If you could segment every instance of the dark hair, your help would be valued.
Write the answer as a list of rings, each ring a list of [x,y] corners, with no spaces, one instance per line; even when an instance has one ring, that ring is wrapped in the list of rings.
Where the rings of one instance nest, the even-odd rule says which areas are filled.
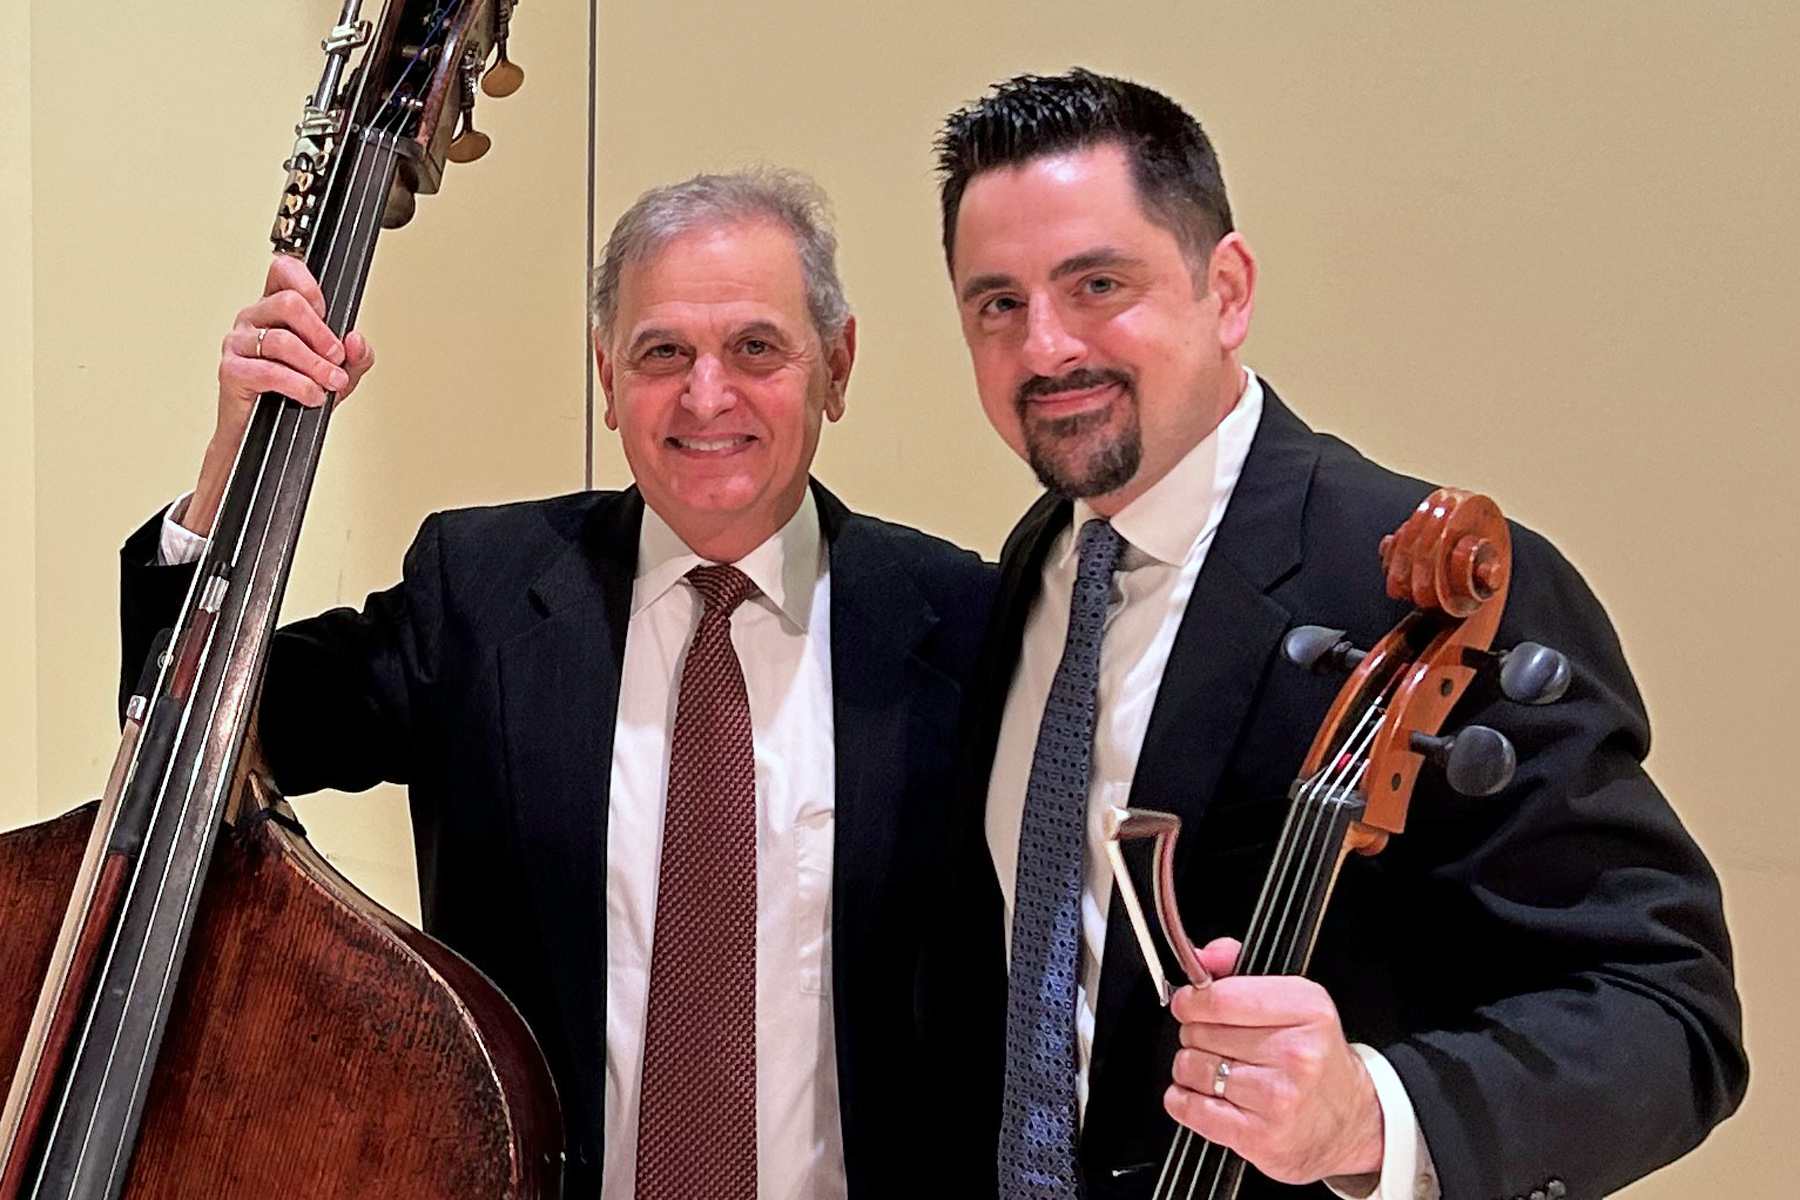
[[[994,86],[989,96],[950,114],[936,140],[946,261],[952,263],[956,221],[968,181],[983,171],[1020,165],[1047,155],[1104,144],[1120,145],[1130,161],[1135,186],[1146,217],[1173,233],[1196,273],[1215,244],[1234,228],[1222,174],[1212,145],[1195,119],[1166,95],[1137,83],[1076,68],[1061,76],[1020,75]]]

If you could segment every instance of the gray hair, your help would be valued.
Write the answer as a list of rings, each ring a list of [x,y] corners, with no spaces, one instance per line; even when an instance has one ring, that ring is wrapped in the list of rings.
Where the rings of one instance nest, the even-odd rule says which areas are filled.
[[[798,246],[810,316],[823,342],[828,345],[843,332],[851,313],[836,267],[836,239],[830,225],[829,206],[824,190],[810,177],[796,170],[758,167],[728,174],[706,174],[646,191],[618,218],[590,278],[589,314],[603,337],[610,338],[617,312],[621,274],[627,265],[645,263],[672,240],[695,231],[758,221],[773,221],[790,231]]]

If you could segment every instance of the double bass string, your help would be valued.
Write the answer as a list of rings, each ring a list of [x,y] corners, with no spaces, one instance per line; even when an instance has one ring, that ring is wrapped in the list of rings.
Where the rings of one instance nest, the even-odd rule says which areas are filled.
[[[393,129],[383,131],[379,138],[359,137],[350,166],[352,181],[349,203],[352,220],[348,238],[339,238],[327,247],[327,286],[337,292],[353,264],[365,261],[378,227],[374,190],[387,188],[397,151],[393,137],[408,114],[405,106],[391,103],[399,82],[383,104],[393,110]],[[272,480],[283,481],[294,463],[296,447],[308,423],[297,407],[285,404],[256,470],[251,502],[265,493]],[[247,520],[238,529],[224,578],[241,575],[242,560],[251,525]],[[158,919],[168,893],[168,878],[175,862],[172,855],[163,859],[161,883],[151,905],[151,921]],[[102,1075],[103,1089],[114,1072],[125,1030],[116,1024]],[[178,954],[166,963],[155,993],[160,1008],[168,996],[180,960]],[[190,920],[203,875],[197,872],[182,896],[181,919],[185,926]],[[77,1163],[85,1164],[90,1155],[99,1113],[96,1109],[84,1131]],[[148,945],[140,945],[138,959],[131,965],[131,991],[135,996],[146,965]],[[152,1056],[142,1057],[130,1089],[134,1100],[140,1095]],[[126,1158],[127,1140],[116,1146],[108,1178],[115,1179]],[[193,787],[201,765],[196,758],[189,780],[184,819],[194,813]],[[153,820],[160,816],[171,789],[166,777],[156,797]],[[249,612],[240,604],[235,614],[232,644],[236,643]],[[180,714],[178,736],[193,720],[192,694]],[[259,538],[252,552],[252,569],[270,549],[265,538]],[[90,1008],[80,1044],[85,1047],[92,1034],[95,1011]],[[310,449],[316,449],[323,431],[323,419],[314,419]],[[215,689],[208,718],[215,717],[226,696]],[[107,954],[108,969],[119,948],[116,939]],[[60,1109],[50,1137],[54,1138],[65,1110]],[[401,76],[402,80],[423,55],[416,55]],[[208,647],[220,644],[215,628]],[[440,11],[432,33],[441,25],[445,12]],[[270,471],[278,454],[279,466]],[[134,879],[134,890],[142,884]]]

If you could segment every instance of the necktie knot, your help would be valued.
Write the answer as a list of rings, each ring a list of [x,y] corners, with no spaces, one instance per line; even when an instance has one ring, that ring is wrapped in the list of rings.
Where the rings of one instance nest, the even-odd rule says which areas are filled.
[[[1087,521],[1079,532],[1077,577],[1079,581],[1106,581],[1110,587],[1110,576],[1117,570],[1126,544],[1124,539],[1107,520],[1097,517]]]
[[[707,615],[716,614],[728,618],[736,607],[759,590],[749,577],[732,565],[721,564],[695,567],[687,573],[687,578],[702,598]]]

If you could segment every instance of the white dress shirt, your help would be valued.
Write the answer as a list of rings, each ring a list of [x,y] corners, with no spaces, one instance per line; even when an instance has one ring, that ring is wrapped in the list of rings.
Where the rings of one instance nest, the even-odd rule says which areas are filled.
[[[758,1194],[761,1200],[839,1200],[846,1195],[832,1008],[830,929],[835,807],[834,729],[830,651],[830,574],[815,503],[809,491],[797,513],[777,534],[735,564],[761,591],[732,614],[732,640],[745,677],[752,718],[757,802],[756,1063]],[[683,576],[702,562],[653,511],[645,509],[616,718],[607,829],[607,982],[604,1179],[601,1200],[633,1200],[636,1141],[662,829],[673,723],[681,668],[701,612],[700,597]],[[206,542],[178,524],[186,498],[173,505],[162,529],[161,560],[168,564],[197,560]],[[696,996],[695,1009],[704,1018],[705,996]]]
[[[752,716],[757,804],[756,1022],[758,1193],[762,1200],[844,1197],[845,1189],[831,993],[830,917],[835,801],[834,731],[830,650],[830,575],[814,500],[809,491],[796,515],[771,539],[734,564],[761,590],[732,615],[732,641],[743,669]],[[613,749],[608,831],[606,1140],[603,1200],[630,1200],[634,1193],[636,1139],[663,815],[680,670],[703,605],[684,574],[702,562],[653,511],[645,509]]]
[[[1259,380],[1246,368],[1244,389],[1233,411],[1162,479],[1113,517],[1111,523],[1126,543],[1106,616],[1101,651],[1081,916],[1082,946],[1076,1005],[1078,1103],[1084,1116],[1107,919],[1113,884],[1104,851],[1103,813],[1127,805],[1141,748],[1168,658],[1194,586],[1246,461],[1261,416],[1264,394]],[[1076,533],[1096,513],[1083,501],[1076,501],[1071,526],[1059,534],[1044,563],[1041,589],[1026,622],[1021,652],[1005,708],[989,785],[985,832],[1001,886],[1009,956],[1021,818],[1041,718],[1066,639],[1077,560]],[[1437,1189],[1410,1101],[1393,1068],[1374,1050],[1358,1048],[1376,1085],[1384,1120],[1384,1167],[1377,1191],[1353,1187],[1353,1193],[1388,1200],[1435,1200]],[[1420,1175],[1431,1175],[1429,1190],[1419,1191]]]

